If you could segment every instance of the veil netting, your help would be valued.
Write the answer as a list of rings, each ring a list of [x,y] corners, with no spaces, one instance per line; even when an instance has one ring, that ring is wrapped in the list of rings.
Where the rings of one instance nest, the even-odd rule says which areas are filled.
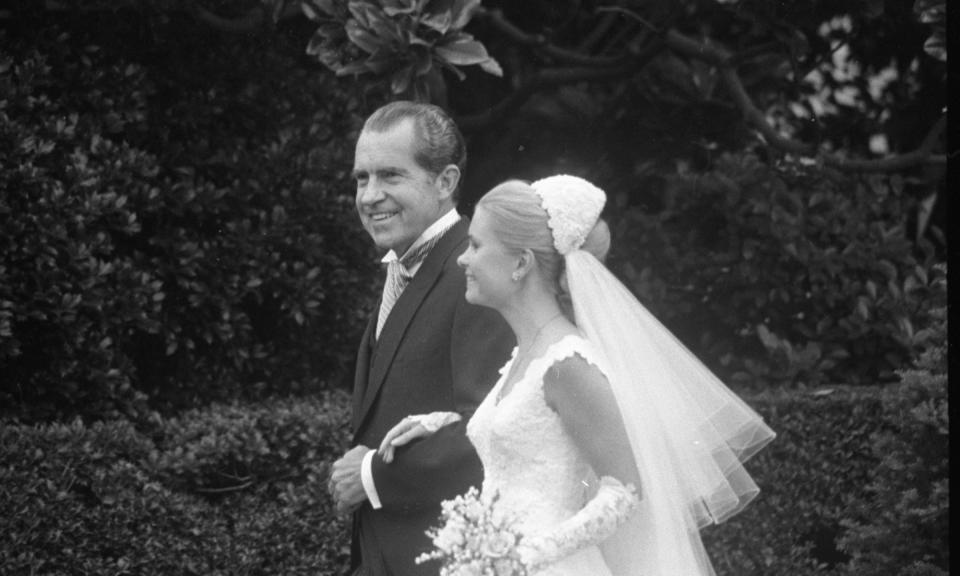
[[[641,480],[641,506],[638,515],[604,546],[614,573],[648,576],[700,576],[714,573],[698,532],[703,527],[726,520],[743,509],[760,491],[742,464],[776,436],[759,415],[729,389],[631,294],[629,290],[599,261],[586,250],[575,249],[565,254],[567,282],[575,321],[582,334],[600,354],[625,426]]]

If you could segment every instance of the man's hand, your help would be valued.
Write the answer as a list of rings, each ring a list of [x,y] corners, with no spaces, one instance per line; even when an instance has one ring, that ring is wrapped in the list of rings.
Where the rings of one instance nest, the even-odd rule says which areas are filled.
[[[361,478],[361,465],[364,455],[372,449],[362,445],[358,445],[350,450],[333,464],[328,486],[328,490],[335,503],[336,513],[342,516],[352,512],[367,499]]]

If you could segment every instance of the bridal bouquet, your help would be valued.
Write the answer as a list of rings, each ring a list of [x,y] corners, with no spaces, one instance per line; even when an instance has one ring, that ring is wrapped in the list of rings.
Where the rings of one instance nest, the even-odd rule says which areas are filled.
[[[522,537],[515,526],[515,519],[496,505],[498,497],[484,498],[477,489],[472,487],[467,493],[442,503],[442,526],[430,530],[426,533],[431,537],[435,550],[421,555],[416,559],[417,564],[437,559],[442,562],[440,576],[526,576],[527,570],[521,560],[517,549]]]

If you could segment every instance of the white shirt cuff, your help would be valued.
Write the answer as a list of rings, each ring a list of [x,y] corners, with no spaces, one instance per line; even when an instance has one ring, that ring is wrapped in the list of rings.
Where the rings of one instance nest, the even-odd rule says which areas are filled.
[[[369,450],[364,456],[361,465],[361,479],[364,490],[373,509],[381,509],[382,507],[374,482],[372,472],[372,459],[377,450]]]

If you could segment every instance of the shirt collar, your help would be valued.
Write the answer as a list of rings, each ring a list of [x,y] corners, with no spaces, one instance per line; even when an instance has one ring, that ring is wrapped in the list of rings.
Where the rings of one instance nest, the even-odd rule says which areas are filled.
[[[407,250],[405,254],[412,252],[425,243],[443,234],[459,221],[461,217],[456,208],[452,208],[427,228],[413,243]],[[380,261],[386,265],[401,258],[392,248]],[[413,267],[415,270],[408,270],[412,274],[419,265]]]

